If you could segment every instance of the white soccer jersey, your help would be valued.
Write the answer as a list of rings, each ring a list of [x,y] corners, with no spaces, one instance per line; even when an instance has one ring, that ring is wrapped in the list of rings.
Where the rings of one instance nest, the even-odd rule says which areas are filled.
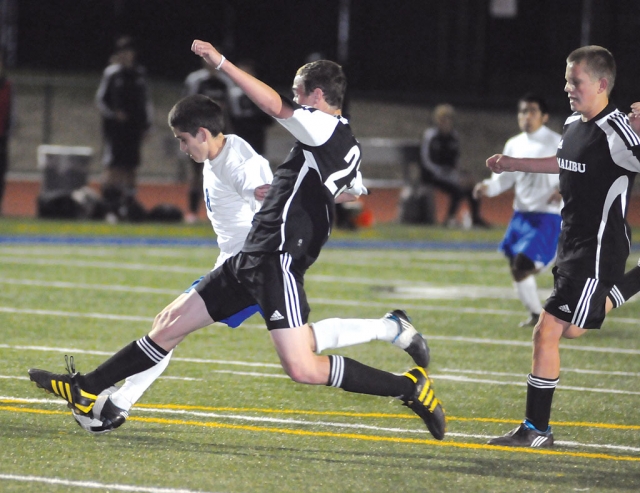
[[[203,168],[203,188],[207,214],[217,238],[220,253],[214,268],[218,267],[227,259],[240,251],[250,229],[254,213],[259,210],[261,203],[255,200],[254,191],[258,186],[272,183],[273,177],[268,161],[257,153],[246,141],[235,135],[226,135],[226,143],[218,156],[212,160],[205,160]]]
[[[493,173],[490,179],[483,180],[483,184],[487,185],[486,196],[491,197],[499,195],[514,186],[514,193],[513,209],[520,212],[534,212],[559,214],[564,203],[556,201],[549,203],[549,198],[559,189],[559,175],[551,174],[516,172],[505,172],[500,174]],[[509,139],[505,145],[503,154],[518,158],[541,158],[555,155],[562,136],[543,125],[541,128],[532,133],[523,132]]]

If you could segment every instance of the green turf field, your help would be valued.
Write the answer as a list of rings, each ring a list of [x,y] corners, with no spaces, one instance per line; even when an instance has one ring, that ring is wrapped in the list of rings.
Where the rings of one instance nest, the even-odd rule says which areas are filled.
[[[260,318],[255,317],[237,330],[215,325],[190,335],[176,350],[170,367],[135,407],[128,422],[113,433],[95,437],[78,428],[61,400],[37,389],[26,377],[29,366],[64,372],[64,354],[73,354],[79,371],[90,370],[115,351],[148,331],[155,314],[212,265],[218,252],[210,246],[0,243],[0,492],[126,491],[159,493],[202,492],[505,492],[640,491],[640,303],[632,301],[611,314],[602,330],[563,344],[561,381],[555,396],[552,422],[557,445],[551,450],[504,449],[485,445],[487,439],[515,427],[523,417],[527,375],[531,361],[530,331],[517,326],[527,316],[514,294],[504,259],[492,249],[461,248],[462,241],[497,242],[503,231],[453,232],[441,229],[388,226],[356,233],[337,233],[337,240],[367,240],[371,242],[326,248],[305,279],[314,321],[331,316],[377,318],[392,308],[405,308],[431,343],[434,386],[448,413],[448,434],[443,443],[433,440],[420,420],[396,400],[349,394],[338,389],[298,385],[285,378]],[[1,220],[0,236],[75,235],[106,239],[115,234],[133,238],[162,237],[209,238],[210,227],[84,224]],[[408,355],[387,343],[378,342],[335,351],[389,371],[403,372],[412,365]],[[376,240],[428,241],[440,242],[440,248],[376,249]],[[549,293],[553,282],[548,271],[537,278],[542,297]],[[632,267],[639,255],[634,251],[628,265]]]

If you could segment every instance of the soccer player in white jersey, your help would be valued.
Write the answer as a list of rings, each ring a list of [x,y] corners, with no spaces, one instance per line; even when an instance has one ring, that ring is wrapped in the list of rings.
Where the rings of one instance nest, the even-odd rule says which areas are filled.
[[[192,95],[184,98],[176,104],[169,114],[169,124],[180,143],[180,149],[202,165],[203,187],[207,213],[215,233],[220,251],[213,269],[220,267],[227,259],[240,252],[250,230],[253,217],[260,207],[273,179],[268,161],[254,151],[248,143],[236,135],[223,135],[224,111],[217,103],[202,95]],[[394,310],[380,319],[327,319],[312,324],[316,352],[376,340],[385,340],[405,350],[419,366],[427,367],[429,358],[428,346],[422,336],[413,327],[403,310]],[[105,415],[115,410],[115,418],[108,423],[101,423],[74,410],[74,417],[86,430],[97,432],[111,431],[136,402],[168,365],[173,352],[169,352],[158,365],[146,371],[127,377],[122,387],[104,398],[110,400],[102,410]],[[252,305],[221,321],[234,328],[259,311],[258,305]],[[360,179],[355,189],[347,190],[340,200],[349,200],[364,190]],[[181,297],[185,296],[203,278],[199,278]]]
[[[562,201],[558,191],[559,183],[558,175],[533,173],[515,172],[511,173],[493,173],[490,179],[484,180],[476,185],[473,192],[476,197],[494,197],[514,187],[513,215],[499,248],[509,260],[510,270],[519,299],[529,311],[530,317],[519,326],[535,326],[543,307],[537,292],[536,275],[554,260],[560,231]],[[546,126],[549,116],[546,101],[535,94],[527,94],[518,100],[518,123],[521,133],[509,139],[504,146],[503,154],[514,157],[545,157],[554,154],[561,139],[561,135]]]
[[[561,338],[577,338],[588,330],[600,328],[605,316],[607,296],[625,281],[624,269],[630,248],[630,231],[626,220],[627,208],[635,176],[640,170],[640,120],[634,110],[628,118],[608,101],[615,81],[616,67],[612,53],[600,46],[586,46],[571,52],[566,61],[565,88],[573,114],[565,122],[561,140],[555,156],[536,158],[516,158],[500,154],[491,156],[486,165],[494,172],[517,171],[547,173],[559,173],[560,191],[564,201],[561,231],[554,274],[554,291],[545,304],[533,334],[533,357],[532,370],[528,377],[525,419],[521,425],[505,435],[488,441],[492,445],[529,447],[551,447],[554,439],[549,423],[553,395],[559,380],[560,358],[559,346]]]
[[[423,367],[418,366],[398,375],[364,365],[350,358],[334,355],[317,355],[313,331],[308,322],[309,308],[303,286],[303,274],[315,261],[331,232],[335,201],[345,191],[358,186],[361,149],[340,109],[347,83],[340,65],[324,60],[309,63],[299,69],[293,83],[293,102],[281,96],[270,87],[228,61],[209,43],[196,39],[191,49],[217,69],[222,70],[266,113],[276,118],[297,140],[285,162],[279,167],[261,208],[254,216],[251,229],[240,252],[209,273],[185,296],[180,296],[157,316],[148,335],[126,346],[93,371],[82,376],[69,364],[69,376],[31,368],[30,377],[38,386],[63,398],[80,413],[90,414],[99,393],[128,377],[158,367],[170,351],[190,333],[217,321],[221,321],[255,304],[259,305],[284,370],[295,382],[337,387],[350,392],[398,398],[420,416],[433,436],[438,439],[444,438],[446,424],[443,408],[433,391],[431,380]],[[203,160],[209,143],[197,135],[190,143],[189,151],[193,158]],[[121,425],[127,415],[115,417]],[[409,322],[398,320],[399,326]]]

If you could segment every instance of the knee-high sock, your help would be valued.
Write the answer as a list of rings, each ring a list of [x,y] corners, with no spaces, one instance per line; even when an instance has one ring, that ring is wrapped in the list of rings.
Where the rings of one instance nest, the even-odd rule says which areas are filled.
[[[144,371],[131,376],[127,377],[123,386],[110,396],[113,403],[118,407],[127,411],[138,401],[143,394],[151,385],[163,372],[166,368],[171,358],[172,352],[171,350],[161,361],[154,366]]]
[[[190,189],[188,195],[188,200],[189,212],[196,214],[198,211],[200,202],[202,202],[202,185],[199,189]]]
[[[546,379],[529,374],[527,382],[528,386],[525,418],[537,429],[544,432],[548,429],[551,411],[552,398],[559,379]]]
[[[412,395],[416,385],[408,378],[402,375],[397,375],[370,367],[346,357],[334,355],[330,355],[330,377],[327,385],[339,388],[350,392],[380,396],[390,396],[399,398]]]
[[[609,295],[609,297],[613,303],[613,307],[616,308],[622,304],[640,291],[640,267],[636,266],[625,274],[621,282],[617,283],[612,289]]]
[[[534,275],[531,275],[521,281],[514,283],[518,296],[524,306],[528,309],[530,313],[538,315],[542,312],[542,307],[540,299],[537,292],[537,284]]]
[[[394,320],[384,318],[376,319],[351,319],[329,318],[310,324],[314,333],[316,342],[316,352],[319,353],[326,349],[332,349],[354,345],[369,342],[373,340],[381,340],[391,342],[398,334],[398,325]]]
[[[131,343],[123,348],[99,366],[93,371],[81,376],[80,381],[82,388],[87,391],[96,394],[109,387],[130,376],[144,371],[158,364],[169,353],[159,346],[147,335],[140,339]]]

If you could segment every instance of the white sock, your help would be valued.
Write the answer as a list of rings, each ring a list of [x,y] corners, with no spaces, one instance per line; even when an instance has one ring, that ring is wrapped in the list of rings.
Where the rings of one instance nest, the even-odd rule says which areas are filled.
[[[133,406],[150,386],[162,373],[166,368],[170,360],[173,351],[170,351],[161,361],[152,367],[142,372],[138,373],[126,378],[125,382],[122,387],[112,394],[110,397],[113,403],[118,407],[127,411]]]
[[[514,284],[519,298],[525,307],[533,314],[540,314],[542,310],[541,302],[537,292],[537,284],[534,275],[530,275],[522,281],[516,282]]]
[[[316,352],[319,353],[326,349],[332,349],[354,345],[369,342],[373,340],[381,340],[390,342],[398,335],[398,324],[394,321],[386,318],[374,319],[349,319],[332,318],[313,323],[311,325],[316,341]]]

